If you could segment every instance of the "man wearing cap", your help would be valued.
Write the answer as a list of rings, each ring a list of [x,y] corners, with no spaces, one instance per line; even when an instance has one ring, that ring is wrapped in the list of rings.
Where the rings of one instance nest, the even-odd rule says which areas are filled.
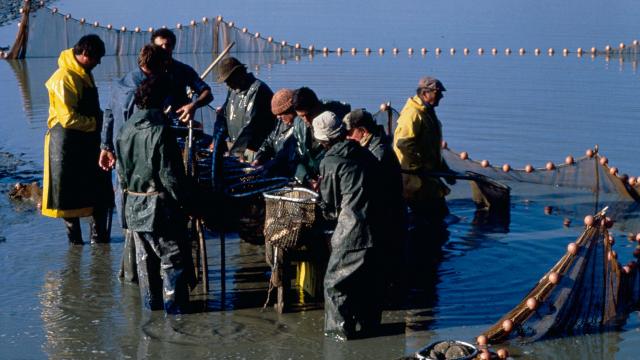
[[[296,115],[292,105],[294,91],[290,89],[284,88],[277,91],[274,95],[271,102],[271,111],[277,117],[278,121],[275,128],[265,140],[260,148],[257,152],[252,165],[257,166],[262,166],[266,174],[270,176],[292,177],[297,163],[297,154],[295,150],[295,140],[293,136],[293,125]]]
[[[403,174],[403,194],[414,214],[420,216],[436,225],[440,225],[449,212],[445,199],[450,190],[438,177],[432,177],[423,175],[428,172],[445,172],[450,170],[441,154],[442,132],[442,126],[436,115],[435,111],[446,90],[440,81],[432,77],[423,77],[419,81],[415,96],[409,98],[401,112],[394,135],[394,150],[399,160]],[[444,178],[451,185],[455,183],[455,178]]]
[[[196,109],[205,106],[210,103],[213,99],[210,87],[203,81],[192,67],[176,60],[171,57],[176,44],[176,36],[170,29],[162,28],[154,31],[151,36],[151,43],[161,47],[170,54],[170,60],[168,64],[167,73],[172,84],[172,88],[169,97],[168,103],[171,107],[171,111],[178,116],[180,121],[185,122],[192,120]],[[197,96],[194,102],[187,94],[187,87]]]
[[[242,160],[253,161],[256,153],[276,124],[276,119],[271,110],[272,90],[263,82],[255,78],[253,74],[247,72],[246,66],[234,57],[228,57],[221,61],[218,70],[217,82],[225,82],[228,87],[227,99],[218,113],[214,132],[228,138],[230,145],[230,154],[239,156]]]
[[[338,119],[342,119],[351,109],[350,105],[342,102],[334,101],[320,101],[314,91],[307,87],[302,87],[295,91],[293,99],[293,107],[298,116],[294,123],[294,136],[296,140],[296,149],[300,157],[300,161],[296,169],[295,178],[299,183],[317,189],[318,166],[324,155],[325,149],[317,143],[312,135],[312,123],[315,118],[325,113],[333,113]]]
[[[372,334],[380,324],[379,285],[376,249],[377,238],[381,224],[381,204],[379,195],[382,190],[376,176],[377,162],[374,156],[355,142],[346,139],[346,130],[342,122],[332,112],[324,112],[313,119],[313,135],[327,151],[320,164],[320,191],[326,218],[338,220],[331,239],[331,251],[324,279],[325,311],[325,335],[335,337],[342,340]],[[360,324],[360,332],[356,333],[356,324]]]
[[[392,148],[391,139],[386,134],[383,127],[376,123],[371,113],[363,109],[357,109],[347,114],[343,119],[347,133],[347,139],[353,140],[371,152],[378,161],[377,175],[384,190],[379,195],[384,206],[383,223],[380,246],[383,257],[380,263],[383,268],[383,275],[388,286],[387,297],[391,299],[403,300],[404,275],[402,271],[407,255],[407,237],[406,205],[402,195],[403,188],[399,162]]]

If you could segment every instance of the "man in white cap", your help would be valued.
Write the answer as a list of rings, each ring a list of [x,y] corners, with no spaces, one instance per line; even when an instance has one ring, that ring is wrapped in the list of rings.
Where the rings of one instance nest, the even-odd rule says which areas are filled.
[[[313,118],[313,135],[327,151],[320,165],[320,192],[324,207],[326,218],[338,220],[331,239],[331,252],[324,280],[325,312],[325,335],[344,340],[372,334],[380,323],[381,310],[378,303],[380,290],[377,264],[376,243],[380,225],[381,207],[379,194],[382,190],[376,176],[377,160],[372,154],[357,143],[346,139],[346,130],[343,123],[331,112],[327,111]],[[360,332],[356,332],[356,324],[360,324]]]

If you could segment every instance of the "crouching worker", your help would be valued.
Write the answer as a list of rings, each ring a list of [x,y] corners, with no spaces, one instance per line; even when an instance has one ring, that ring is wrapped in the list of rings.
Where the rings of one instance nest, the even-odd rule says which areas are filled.
[[[168,313],[172,314],[185,312],[189,301],[187,258],[182,249],[186,243],[185,218],[181,205],[188,204],[186,177],[177,142],[162,109],[163,102],[169,90],[168,84],[164,78],[152,76],[144,80],[136,91],[134,100],[139,109],[121,128],[116,143],[117,170],[124,197],[124,220],[135,241],[138,276],[141,294],[144,304],[152,310],[164,309]]]
[[[332,112],[326,112],[313,119],[313,136],[328,150],[320,164],[320,191],[327,218],[337,218],[337,224],[331,239],[331,251],[324,280],[325,310],[325,335],[335,337],[340,340],[370,335],[377,330],[380,323],[380,282],[378,274],[376,235],[379,231],[381,212],[378,197],[381,190],[375,172],[378,166],[376,158],[368,151],[355,142],[346,140],[346,130],[342,122]]]

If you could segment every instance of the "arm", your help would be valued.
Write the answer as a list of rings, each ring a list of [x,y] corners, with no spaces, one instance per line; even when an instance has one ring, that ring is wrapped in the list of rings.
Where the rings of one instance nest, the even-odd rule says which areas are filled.
[[[210,88],[198,75],[191,67],[186,67],[186,75],[189,80],[188,82],[189,86],[194,93],[198,95],[195,101],[184,105],[180,108],[176,110],[176,114],[178,114],[181,121],[187,121],[192,119],[195,112],[195,110],[208,104],[214,99]]]
[[[421,166],[423,162],[422,155],[418,150],[418,146],[416,139],[420,131],[421,120],[417,117],[413,118],[403,118],[399,119],[397,128],[394,135],[394,149],[402,169],[415,169]]]
[[[158,172],[160,181],[163,187],[168,194],[172,198],[181,206],[186,207],[190,204],[187,189],[187,179],[185,173],[184,166],[180,157],[180,151],[174,135],[169,130],[169,128],[165,127],[161,131],[160,138],[157,146],[158,166]]]
[[[82,115],[77,112],[78,103],[81,96],[80,89],[78,89],[71,76],[63,76],[65,77],[55,79],[47,83],[56,118],[63,128],[72,129],[87,132],[92,132],[96,130],[97,120],[95,117]]]

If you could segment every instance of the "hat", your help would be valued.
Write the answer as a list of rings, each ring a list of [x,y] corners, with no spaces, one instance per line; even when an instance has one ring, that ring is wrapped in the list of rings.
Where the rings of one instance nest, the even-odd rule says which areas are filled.
[[[350,112],[343,118],[343,121],[347,131],[348,131],[354,128],[362,127],[367,128],[371,128],[371,126],[375,124],[372,114],[363,109],[357,109]]]
[[[271,102],[271,110],[274,115],[279,115],[284,113],[288,110],[293,106],[293,101],[294,91],[288,88],[284,88],[277,91],[273,96]]]
[[[435,90],[446,91],[446,89],[441,82],[437,79],[432,77],[427,76],[421,78],[418,83],[418,87],[421,88],[431,90]]]
[[[335,116],[335,114],[329,111],[325,111],[313,119],[313,130],[314,136],[317,140],[322,141],[329,141],[337,138],[344,133],[345,130],[343,122]]]
[[[236,70],[241,68],[246,69],[246,66],[239,61],[239,60],[234,57],[230,57],[223,59],[220,63],[218,67],[218,73],[217,82],[221,83],[227,80],[228,77]]]

